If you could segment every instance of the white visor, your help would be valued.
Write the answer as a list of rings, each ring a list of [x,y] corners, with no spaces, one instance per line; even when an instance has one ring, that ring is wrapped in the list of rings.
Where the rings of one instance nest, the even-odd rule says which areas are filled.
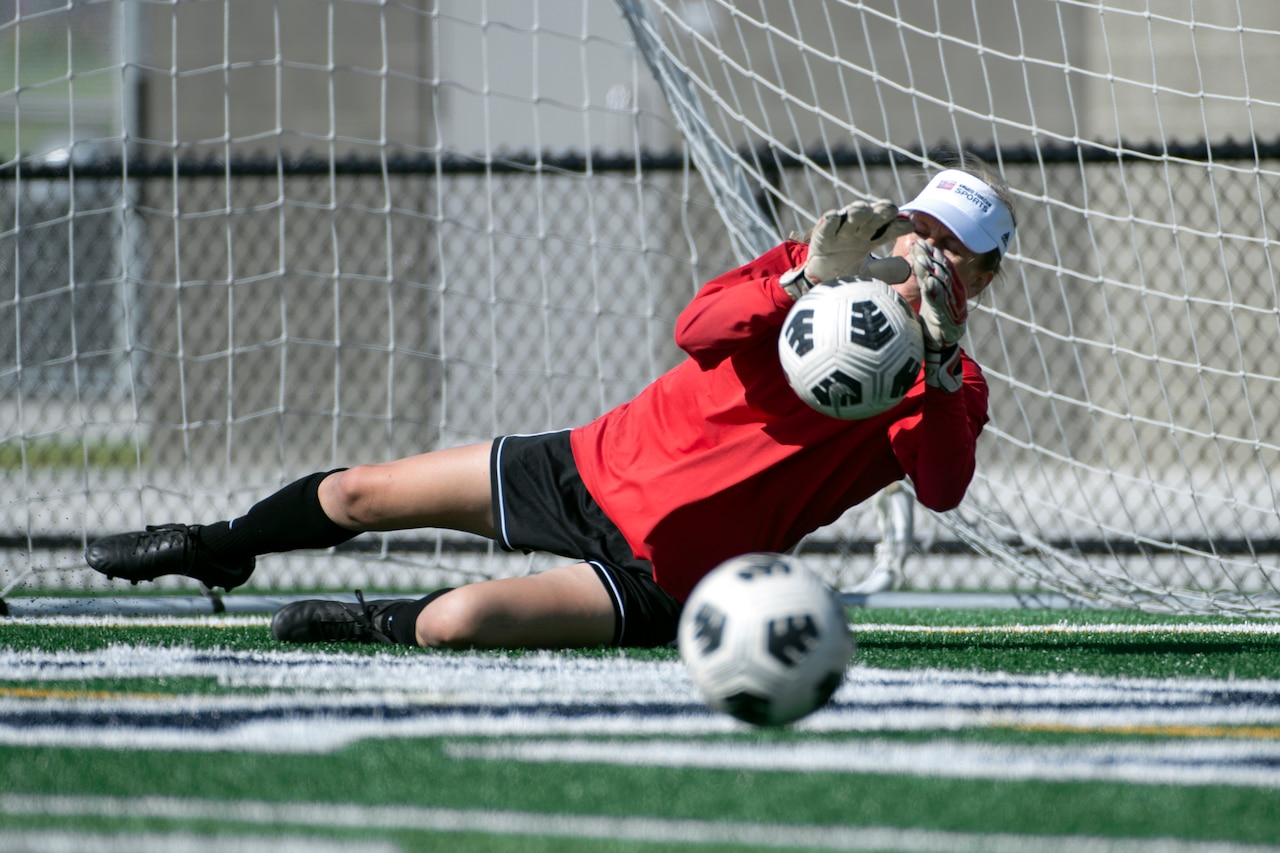
[[[988,184],[964,171],[949,169],[938,173],[913,200],[899,209],[903,211],[919,211],[933,216],[949,229],[971,251],[981,255],[998,248],[1002,258],[1013,238],[1015,229],[1012,213]]]

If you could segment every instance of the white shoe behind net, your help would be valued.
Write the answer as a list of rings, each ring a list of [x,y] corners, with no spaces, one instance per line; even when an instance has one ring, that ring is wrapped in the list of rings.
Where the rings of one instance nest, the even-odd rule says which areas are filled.
[[[900,589],[905,581],[905,564],[913,543],[914,497],[897,483],[885,489],[876,497],[874,505],[881,538],[875,547],[873,568],[867,577],[846,591],[851,593],[866,595]]]

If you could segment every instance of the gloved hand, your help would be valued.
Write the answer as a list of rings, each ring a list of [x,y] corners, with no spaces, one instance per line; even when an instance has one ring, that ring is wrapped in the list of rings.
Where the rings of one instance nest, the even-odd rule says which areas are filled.
[[[960,354],[958,343],[965,333],[968,311],[966,290],[955,269],[942,250],[921,239],[912,246],[911,262],[920,290],[921,300],[919,314],[924,339],[926,383],[950,392],[959,390],[963,381]]]
[[[904,281],[909,277],[911,267],[901,258],[877,258],[869,253],[874,247],[911,231],[913,226],[907,216],[899,215],[896,205],[884,199],[873,202],[859,201],[823,214],[810,236],[808,257],[805,264],[782,275],[781,284],[792,297],[797,299],[815,285],[861,274],[873,276],[892,284]]]

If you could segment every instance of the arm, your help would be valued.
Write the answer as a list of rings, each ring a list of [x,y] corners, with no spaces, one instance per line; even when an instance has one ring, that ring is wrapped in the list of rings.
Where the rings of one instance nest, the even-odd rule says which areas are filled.
[[[916,241],[911,248],[911,261],[921,294],[919,316],[924,342],[924,395],[921,415],[901,442],[891,434],[894,449],[904,470],[911,476],[920,502],[929,508],[941,512],[959,505],[975,471],[976,437],[987,420],[987,388],[979,367],[960,350],[959,343],[965,332],[968,312],[966,288],[943,249],[927,241]]]
[[[890,439],[895,455],[904,471],[911,477],[919,502],[928,508],[940,512],[955,508],[961,501],[974,474],[977,437],[988,419],[987,411],[988,389],[978,364],[963,355],[963,385],[958,391],[948,392],[934,386],[925,386],[921,412],[896,423],[890,427]]]
[[[767,336],[775,337],[794,300],[779,286],[779,276],[803,262],[807,254],[807,246],[787,241],[743,266],[720,275],[703,286],[677,318],[675,333],[676,343],[704,368],[713,367],[738,350]]]

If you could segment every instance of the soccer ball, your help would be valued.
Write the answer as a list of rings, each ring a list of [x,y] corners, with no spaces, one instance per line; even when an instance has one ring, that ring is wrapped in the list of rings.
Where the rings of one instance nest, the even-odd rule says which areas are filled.
[[[872,278],[858,277],[838,280],[830,286],[816,286],[795,302],[786,318],[778,342],[780,360],[789,383],[801,399],[819,412],[839,419],[854,420],[878,415],[899,403],[915,383],[923,362],[923,338],[916,315],[905,299],[884,282]]]
[[[844,609],[835,592],[792,558],[772,553],[752,553],[730,559],[702,578],[687,601],[678,624],[678,647],[689,674],[709,706],[757,726],[780,725],[795,721],[825,704],[841,683],[855,647]]]

